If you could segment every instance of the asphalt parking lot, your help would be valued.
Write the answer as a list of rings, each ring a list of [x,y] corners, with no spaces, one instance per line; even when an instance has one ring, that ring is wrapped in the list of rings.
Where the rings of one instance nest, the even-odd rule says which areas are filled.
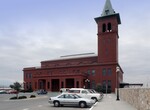
[[[49,93],[46,95],[38,95],[35,93],[22,93],[18,94],[21,96],[22,95],[29,97],[27,99],[15,100],[9,100],[9,98],[15,96],[15,94],[0,94],[0,110],[82,110],[80,109],[85,110],[90,110],[90,108],[82,108],[69,106],[67,107],[54,107],[53,104],[49,104],[48,101],[49,97],[51,96],[55,96],[59,94],[60,93]],[[36,98],[29,98],[31,94],[36,95]]]

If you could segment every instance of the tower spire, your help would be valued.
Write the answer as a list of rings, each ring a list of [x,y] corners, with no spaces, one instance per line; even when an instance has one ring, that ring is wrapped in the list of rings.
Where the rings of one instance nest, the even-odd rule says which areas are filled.
[[[112,7],[110,0],[106,0],[104,8],[102,13],[101,16],[106,16],[115,14],[115,12],[113,8]]]

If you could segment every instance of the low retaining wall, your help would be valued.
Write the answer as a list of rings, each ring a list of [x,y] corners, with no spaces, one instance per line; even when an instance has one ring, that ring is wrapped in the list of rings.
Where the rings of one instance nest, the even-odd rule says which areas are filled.
[[[150,88],[122,88],[124,89],[119,89],[120,97],[120,98],[129,103],[135,107],[138,109],[136,110],[150,110]]]

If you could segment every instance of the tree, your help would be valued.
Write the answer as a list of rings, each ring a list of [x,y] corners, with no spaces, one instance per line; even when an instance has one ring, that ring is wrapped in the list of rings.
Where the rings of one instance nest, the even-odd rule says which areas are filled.
[[[10,85],[10,89],[11,88],[17,91],[16,96],[18,98],[19,91],[21,90],[21,84],[18,82],[16,82],[12,85]]]
[[[96,86],[96,90],[97,92],[101,92],[102,90],[102,86],[99,82]]]

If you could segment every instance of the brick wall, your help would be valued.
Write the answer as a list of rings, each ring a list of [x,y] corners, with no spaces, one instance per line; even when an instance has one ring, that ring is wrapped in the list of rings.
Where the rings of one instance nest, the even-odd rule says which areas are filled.
[[[122,88],[124,89],[120,89],[120,98],[125,101],[129,103],[135,107],[138,109],[136,110],[150,110],[150,88]]]

